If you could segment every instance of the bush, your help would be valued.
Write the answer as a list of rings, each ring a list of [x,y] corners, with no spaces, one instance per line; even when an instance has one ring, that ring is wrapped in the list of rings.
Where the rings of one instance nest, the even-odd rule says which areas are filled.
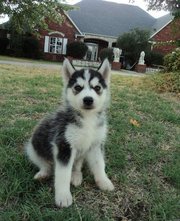
[[[26,37],[23,39],[22,46],[23,55],[24,57],[33,58],[39,58],[40,56],[39,46],[39,42],[36,38],[32,37]]]
[[[88,47],[85,43],[81,42],[71,42],[73,43],[69,43],[67,46],[67,56],[69,56],[76,59],[83,59],[84,55],[85,56],[88,49]]]
[[[159,65],[163,65],[163,55],[159,53],[151,51],[147,52],[146,53],[145,58],[145,62],[147,66],[152,66],[154,64]]]
[[[177,94],[177,96],[180,92],[180,76],[179,72],[172,72],[168,73],[158,73],[154,74],[148,78],[145,79],[144,85],[146,85],[146,87],[151,88],[156,91],[161,93],[168,92],[172,92]]]
[[[23,39],[21,35],[18,35],[14,34],[12,35],[11,36],[10,43],[12,51],[12,55],[14,56],[21,57],[23,56],[22,46],[23,42]]]
[[[111,48],[105,48],[101,50],[99,56],[102,62],[105,58],[108,58],[109,62],[112,62],[114,58],[114,56],[113,49]]]
[[[7,38],[0,38],[0,54],[5,54],[7,47],[9,43],[9,39]]]
[[[164,66],[165,66],[167,71],[179,71],[180,69],[180,48],[177,48],[175,51],[169,54],[164,57]]]

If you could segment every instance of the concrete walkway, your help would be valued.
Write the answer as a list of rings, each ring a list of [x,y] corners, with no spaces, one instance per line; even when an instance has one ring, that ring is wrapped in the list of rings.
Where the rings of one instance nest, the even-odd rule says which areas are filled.
[[[58,63],[45,63],[40,61],[36,63],[37,62],[18,61],[14,61],[0,60],[0,64],[14,65],[30,67],[36,67],[52,69],[60,70],[62,66],[62,63],[56,64]],[[119,71],[112,70],[112,74],[120,75],[125,76],[142,77],[146,76],[146,74],[143,74],[132,71],[129,71],[127,70],[122,69]],[[79,69],[79,67],[76,68]]]
[[[40,67],[40,68],[42,67],[47,68],[60,69],[61,67],[61,62],[58,66],[58,64],[52,64],[54,63],[50,64],[50,63],[48,64],[47,62],[47,64],[43,62],[39,61],[40,62],[35,62],[19,61],[14,61],[0,60],[0,64],[4,64],[15,65],[20,66],[35,67]]]

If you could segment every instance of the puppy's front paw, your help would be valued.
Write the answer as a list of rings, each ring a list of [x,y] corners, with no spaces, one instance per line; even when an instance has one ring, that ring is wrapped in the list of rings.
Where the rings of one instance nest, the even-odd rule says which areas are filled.
[[[82,181],[82,172],[73,171],[72,174],[71,179],[71,183],[76,187],[81,185]]]
[[[50,172],[49,171],[45,171],[41,170],[39,172],[35,174],[34,179],[37,180],[41,180],[46,179],[50,176]]]
[[[97,185],[101,190],[106,191],[113,191],[114,190],[114,186],[109,178],[105,177],[106,178],[102,179],[96,181]]]
[[[70,192],[66,193],[64,193],[56,194],[55,198],[55,202],[58,207],[69,207],[72,203],[72,196]]]

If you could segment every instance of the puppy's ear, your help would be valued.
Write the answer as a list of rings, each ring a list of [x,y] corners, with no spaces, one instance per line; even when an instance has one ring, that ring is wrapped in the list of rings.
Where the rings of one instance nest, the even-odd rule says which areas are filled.
[[[76,71],[72,64],[70,62],[66,57],[63,63],[62,70],[63,78],[65,82],[69,82],[68,81],[72,74]]]
[[[102,63],[98,70],[98,71],[103,77],[107,84],[110,82],[110,65],[108,59],[106,58]]]

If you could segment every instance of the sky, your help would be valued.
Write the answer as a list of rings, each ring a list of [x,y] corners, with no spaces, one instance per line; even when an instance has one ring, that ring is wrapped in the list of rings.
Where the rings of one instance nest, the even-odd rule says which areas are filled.
[[[166,10],[166,12],[164,11],[147,11],[147,3],[143,0],[135,0],[135,3],[134,1],[133,5],[137,5],[138,6],[149,13],[152,16],[156,18],[160,17],[168,13]],[[129,4],[129,0],[105,0],[108,1],[119,3]],[[8,19],[7,15],[6,17],[0,15],[0,24],[7,21]],[[74,4],[80,1],[81,0],[68,0],[66,1],[70,4]]]

